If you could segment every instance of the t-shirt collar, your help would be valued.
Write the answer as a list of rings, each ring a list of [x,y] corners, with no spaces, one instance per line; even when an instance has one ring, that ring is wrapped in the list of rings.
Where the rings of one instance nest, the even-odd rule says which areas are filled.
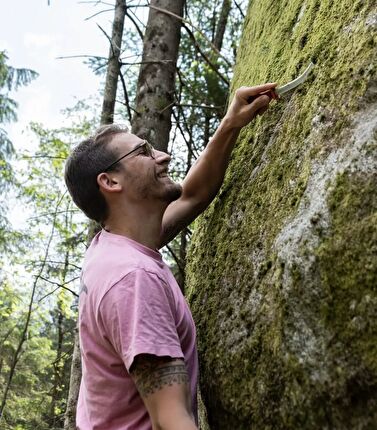
[[[162,261],[162,257],[159,251],[158,250],[154,250],[134,240],[129,238],[126,236],[109,232],[107,230],[103,229],[101,231],[101,235],[108,238],[109,239],[119,241],[125,241],[131,246],[135,248],[144,254],[158,261]]]

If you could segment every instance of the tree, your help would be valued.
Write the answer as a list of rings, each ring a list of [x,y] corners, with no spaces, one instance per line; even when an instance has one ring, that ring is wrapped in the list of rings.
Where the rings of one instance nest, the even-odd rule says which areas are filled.
[[[70,306],[75,306],[75,289],[72,285],[78,278],[81,260],[86,245],[83,240],[85,220],[74,208],[64,189],[61,179],[62,167],[72,140],[83,139],[92,125],[81,118],[80,125],[58,130],[46,130],[34,123],[32,129],[39,141],[39,147],[35,153],[23,154],[24,168],[17,167],[15,171],[20,182],[18,198],[26,205],[30,215],[25,233],[21,232],[24,239],[19,246],[19,252],[3,259],[2,286],[5,294],[0,297],[1,341],[1,370],[0,374],[1,428],[15,428],[20,429],[34,427],[40,429],[62,428],[62,412],[65,408],[71,354],[73,345],[74,313]],[[67,116],[78,116],[77,109],[69,112]]]
[[[129,122],[133,124],[133,132],[143,135],[142,127],[152,126],[144,135],[161,149],[173,153],[170,171],[175,180],[182,180],[216,128],[224,112],[235,58],[237,43],[244,16],[242,11],[246,4],[245,0],[234,2],[214,0],[195,0],[185,4],[185,18],[180,17],[179,2],[174,2],[175,11],[166,9],[172,2],[150,4],[149,24],[165,29],[175,23],[175,31],[165,31],[162,35],[166,42],[159,37],[153,38],[147,35],[144,42],[144,49],[140,42],[144,29],[135,12],[140,7],[127,4],[126,16],[135,27],[134,31],[126,27],[120,60],[121,66],[120,75],[123,100],[118,96],[118,119],[127,115]],[[170,263],[180,285],[184,289],[186,247],[191,233],[189,229],[185,229],[163,252]],[[177,71],[175,86],[170,78],[172,70],[165,63],[176,64],[176,41],[168,33],[177,35],[176,30],[181,24],[183,29],[179,46]],[[159,105],[161,98],[158,91],[151,91],[155,84],[161,90],[168,90],[171,101],[161,115]],[[95,73],[102,73],[105,69],[106,63],[102,57],[93,57],[87,61]],[[137,86],[135,80],[139,63],[131,58],[140,58],[143,51],[147,52],[152,61],[141,58],[141,67]],[[138,88],[146,88],[150,89],[139,100],[136,96]],[[164,130],[159,139],[148,135],[156,132]],[[129,102],[133,99],[142,101],[139,107]],[[157,30],[149,30],[150,35],[156,35]],[[170,136],[166,133],[170,128],[172,124]],[[159,17],[155,25],[156,12]],[[166,45],[165,50],[159,48]],[[173,115],[170,121],[170,111]],[[164,24],[156,25],[161,23],[164,18]]]
[[[126,4],[124,0],[117,0],[115,5],[112,29],[112,35],[110,41],[110,47],[108,61],[104,94],[100,123],[103,125],[113,123],[114,119],[114,113],[118,80],[120,73],[120,56],[126,9]]]
[[[216,200],[196,224],[190,250],[188,274],[189,296],[198,332],[201,369],[201,387],[211,429],[315,429],[374,428],[376,423],[377,351],[376,293],[377,201],[375,190],[377,185],[376,130],[376,105],[377,53],[375,16],[377,12],[375,1],[342,0],[338,3],[313,1],[285,3],[267,0],[252,0],[250,4],[240,45],[232,88],[269,81],[285,82],[291,80],[313,60],[316,64],[313,74],[302,87],[282,99],[264,116],[242,132],[223,186]]]
[[[178,58],[178,77],[176,81],[175,100],[173,108],[173,128],[171,148],[172,155],[172,174],[176,180],[182,180],[200,153],[204,148],[217,127],[224,113],[228,95],[229,83],[233,70],[235,51],[234,47],[237,41],[243,19],[243,15],[238,7],[245,6],[245,1],[239,3],[237,8],[233,7],[229,1],[209,1],[197,0],[188,3],[186,9],[186,17],[183,21],[183,29]],[[183,292],[185,285],[186,248],[189,242],[192,228],[183,230],[167,247],[173,271]]]
[[[75,284],[86,243],[87,234],[83,219],[77,220],[77,212],[64,192],[61,179],[62,165],[71,143],[84,139],[96,124],[80,117],[79,122],[58,130],[47,130],[42,125],[32,124],[31,129],[41,142],[37,152],[18,155],[28,164],[25,170],[14,167],[18,179],[16,192],[25,205],[25,211],[31,211],[27,229],[7,235],[8,262],[4,258],[2,280],[4,295],[0,297],[0,317],[5,316],[0,331],[1,339],[0,378],[2,407],[1,426],[5,428],[61,428],[63,424],[63,412],[66,407],[68,379],[73,343],[74,313],[77,305]],[[171,149],[178,155],[178,161],[173,168],[172,175],[176,178],[182,177],[206,142],[226,100],[227,88],[226,83],[217,84],[219,75],[230,77],[231,71],[217,51],[215,37],[223,26],[217,24],[220,15],[216,11],[219,1],[206,2],[197,0],[186,6],[186,19],[180,19],[182,9],[169,11],[164,3],[152,3],[151,11],[177,30],[183,22],[185,31],[179,55],[179,75],[174,89],[171,68],[160,67],[167,75],[172,109],[174,113]],[[111,38],[101,29],[110,41],[109,60],[97,57],[91,63],[98,73],[109,63],[109,71],[105,88],[101,123],[113,122],[114,102],[118,102],[116,115],[123,116],[143,118],[143,108],[139,111],[128,101],[135,98],[137,88],[136,69],[139,65],[126,63],[130,53],[134,56],[142,51],[143,24],[137,21],[132,2],[117,1],[113,31]],[[184,232],[170,247],[170,255],[175,255],[182,287],[184,276],[184,259],[188,234]],[[13,84],[1,93],[4,100],[9,100],[9,89],[27,81],[28,72],[21,78],[23,72],[9,67],[4,55],[4,63],[10,71],[7,79]],[[169,45],[169,59],[162,50],[153,55],[163,55],[158,61],[176,62],[177,52]],[[4,118],[14,119],[16,104],[3,102],[3,108],[14,107],[4,111]],[[122,30],[122,14],[135,24],[135,30]],[[68,113],[71,118],[80,116],[83,109],[89,108],[81,101],[76,109]],[[9,173],[4,184],[13,178],[10,165],[12,148],[11,143],[6,158]],[[200,121],[205,115],[207,127],[203,134],[200,128]],[[225,31],[224,42],[227,49],[233,43]],[[122,91],[115,100],[118,75]],[[169,118],[164,115],[164,131],[170,129]],[[76,375],[76,396],[80,380],[80,371]],[[230,28],[237,21],[229,14]],[[212,97],[202,98],[210,87]],[[164,150],[167,145],[166,138],[156,139],[164,144]],[[153,44],[153,38],[146,38],[146,43]],[[75,415],[70,415],[73,427]],[[118,37],[123,33],[124,44]],[[79,357],[78,349],[73,357]],[[145,74],[141,80],[149,79]],[[216,103],[223,106],[213,108]]]
[[[171,120],[172,108],[174,104],[175,78],[181,27],[181,18],[183,14],[184,0],[151,0],[149,14],[144,39],[142,63],[140,69],[137,88],[136,103],[136,112],[132,121],[132,133],[148,140],[159,150],[167,151],[171,126]]]
[[[14,181],[10,160],[14,153],[14,148],[3,126],[6,124],[17,120],[17,102],[8,95],[12,90],[16,90],[21,86],[27,85],[39,75],[32,70],[21,68],[14,68],[8,64],[8,57],[5,51],[0,52],[0,190],[4,193]],[[7,221],[6,218],[6,199],[2,198],[0,208],[0,245],[4,240],[4,235]]]

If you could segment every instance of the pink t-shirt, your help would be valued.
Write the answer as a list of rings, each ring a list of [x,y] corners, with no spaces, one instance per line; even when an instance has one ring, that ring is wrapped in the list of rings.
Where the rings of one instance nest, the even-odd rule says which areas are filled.
[[[79,430],[151,430],[152,426],[148,413],[129,374],[129,370],[136,356],[143,353],[184,359],[190,380],[194,415],[197,420],[196,391],[198,368],[195,328],[189,308],[172,274],[159,253],[123,236],[113,234],[102,230],[93,240],[86,254],[83,267],[79,305],[79,325],[83,372],[77,410],[77,426]]]

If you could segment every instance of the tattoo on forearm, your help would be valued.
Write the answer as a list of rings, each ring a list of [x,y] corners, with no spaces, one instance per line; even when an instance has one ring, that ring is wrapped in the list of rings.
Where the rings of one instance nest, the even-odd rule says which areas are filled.
[[[132,371],[133,376],[139,392],[142,397],[146,397],[167,386],[171,386],[174,384],[188,384],[189,380],[186,368],[184,362],[172,361],[165,362],[160,360],[156,357],[147,357],[139,360]]]

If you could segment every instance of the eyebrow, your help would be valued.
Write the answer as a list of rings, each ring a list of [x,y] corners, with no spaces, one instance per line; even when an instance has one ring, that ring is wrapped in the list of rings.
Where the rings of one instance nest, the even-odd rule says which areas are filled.
[[[137,144],[132,148],[131,148],[129,152],[128,150],[128,154],[130,154],[139,149],[145,142],[146,141],[143,141]]]
[[[144,140],[142,141],[136,145],[133,149],[133,150],[137,150],[136,149],[144,144],[145,144],[146,141]]]

